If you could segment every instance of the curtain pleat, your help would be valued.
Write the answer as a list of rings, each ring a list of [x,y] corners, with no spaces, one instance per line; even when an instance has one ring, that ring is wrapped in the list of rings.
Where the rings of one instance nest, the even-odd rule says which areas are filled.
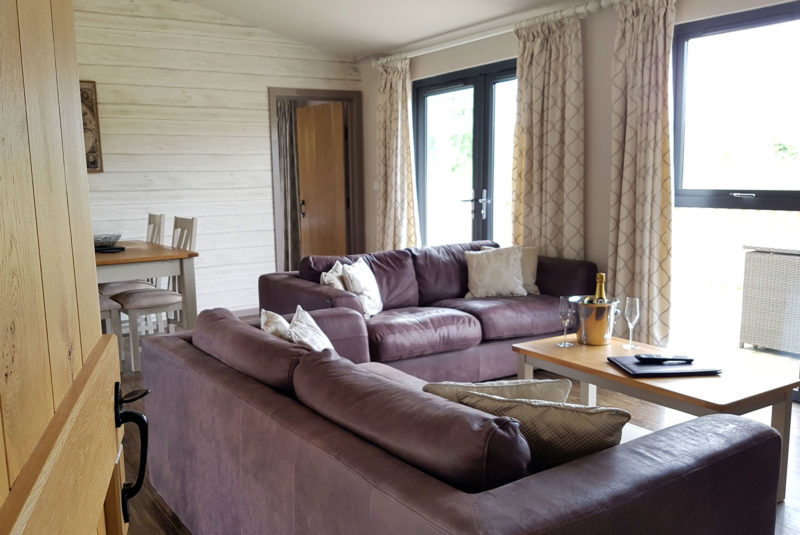
[[[617,5],[618,27],[612,64],[612,160],[608,274],[610,293],[616,297],[637,296],[641,298],[641,311],[637,338],[649,344],[666,345],[669,334],[672,190],[668,112],[668,72],[674,24],[675,0],[632,0]]]
[[[280,177],[283,189],[284,217],[284,231],[283,235],[284,247],[284,269],[289,270],[296,269],[300,259],[300,227],[299,182],[297,147],[297,132],[296,109],[300,106],[298,101],[287,99],[278,99],[276,104],[278,139],[278,156]]]
[[[512,185],[514,243],[536,247],[542,255],[582,259],[584,254],[584,142],[582,36],[580,20],[572,17],[518,28],[515,32],[518,40],[517,74],[518,86]]]
[[[407,58],[389,60],[380,60],[373,63],[380,72],[380,80],[377,107],[377,156],[378,160],[377,179],[377,237],[379,249],[400,249],[421,244],[419,229],[411,127],[411,84],[409,62]]]

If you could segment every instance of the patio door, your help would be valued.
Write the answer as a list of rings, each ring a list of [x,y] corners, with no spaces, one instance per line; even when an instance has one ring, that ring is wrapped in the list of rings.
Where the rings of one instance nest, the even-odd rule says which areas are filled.
[[[511,175],[514,127],[516,116],[516,91],[515,62],[511,60],[491,65],[417,81],[414,85],[415,131],[419,201],[423,243],[429,245],[464,242],[476,239],[493,239],[504,245],[511,245]]]

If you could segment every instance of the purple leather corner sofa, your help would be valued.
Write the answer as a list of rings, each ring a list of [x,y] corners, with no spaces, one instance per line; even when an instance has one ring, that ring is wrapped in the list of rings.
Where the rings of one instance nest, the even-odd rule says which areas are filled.
[[[194,332],[147,338],[143,343],[143,377],[152,394],[145,399],[150,426],[150,481],[168,504],[195,535],[240,534],[501,535],[572,534],[659,535],[770,534],[774,533],[780,438],[773,428],[741,417],[721,414],[698,418],[533,474],[529,468],[536,452],[530,450],[515,419],[494,416],[421,391],[424,382],[392,367],[368,360],[368,336],[361,314],[345,307],[311,312],[336,349],[317,353],[274,337],[218,308],[199,314]]]
[[[596,265],[590,262],[539,256],[536,282],[542,294],[522,297],[464,298],[467,291],[467,268],[464,251],[498,245],[491,241],[476,241],[471,243],[386,251],[362,255],[340,256],[311,256],[302,258],[298,271],[262,275],[259,279],[259,299],[261,308],[281,314],[293,313],[299,303],[306,310],[341,307],[362,311],[360,303],[353,294],[320,284],[320,275],[331,268],[336,261],[348,264],[363,256],[375,275],[385,309],[366,321],[370,361],[381,362],[426,380],[482,381],[517,374],[517,359],[510,346],[515,343],[559,334],[563,330],[558,311],[559,296],[594,293]]]

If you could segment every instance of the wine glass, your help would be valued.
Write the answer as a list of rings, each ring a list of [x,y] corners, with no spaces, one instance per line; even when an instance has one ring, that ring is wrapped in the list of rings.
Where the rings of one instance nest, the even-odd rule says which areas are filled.
[[[573,343],[566,341],[567,328],[569,327],[573,316],[573,310],[572,310],[569,296],[561,296],[560,299],[559,311],[564,331],[563,340],[557,343],[557,347],[572,347]]]
[[[628,349],[634,349],[640,346],[633,344],[633,330],[639,318],[640,312],[640,299],[637,297],[626,297],[624,315],[629,327],[629,342],[621,347]]]

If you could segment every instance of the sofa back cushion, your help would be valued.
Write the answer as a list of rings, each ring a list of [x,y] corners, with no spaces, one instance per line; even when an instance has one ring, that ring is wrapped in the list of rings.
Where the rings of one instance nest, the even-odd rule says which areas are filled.
[[[467,266],[464,251],[478,251],[487,246],[497,247],[496,242],[485,240],[459,244],[414,248],[409,250],[412,257],[419,290],[419,305],[425,305],[443,299],[458,297],[464,297],[468,290],[468,277]]]
[[[418,305],[418,291],[417,280],[411,255],[408,250],[392,250],[360,255],[337,256],[323,255],[313,255],[302,258],[299,264],[299,278],[319,283],[321,274],[330,270],[337,260],[343,264],[352,264],[360,257],[364,258],[375,276],[380,292],[384,310],[414,306]]]
[[[293,395],[293,386],[292,375],[301,357],[310,353],[307,347],[280,339],[240,320],[228,310],[223,308],[203,310],[197,317],[192,339],[193,345],[231,367],[285,394]]]
[[[530,458],[529,446],[521,434],[518,422],[509,418],[492,416],[376,374],[330,352],[326,351],[305,356],[299,363],[293,377],[297,398],[311,409],[414,466],[465,492],[479,492],[502,485],[527,475]]]
[[[592,262],[552,257],[538,256],[536,282],[541,294],[558,296],[565,295],[582,295],[594,293],[596,280],[597,266]]]

